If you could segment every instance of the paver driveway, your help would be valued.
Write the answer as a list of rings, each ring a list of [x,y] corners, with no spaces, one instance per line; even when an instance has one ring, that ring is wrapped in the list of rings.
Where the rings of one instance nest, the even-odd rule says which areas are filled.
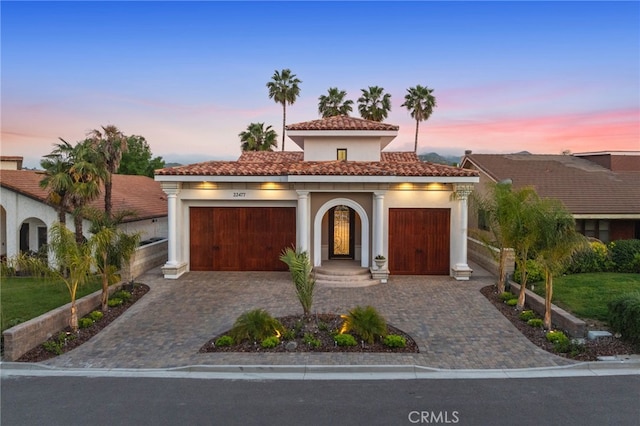
[[[233,353],[197,353],[201,346],[214,336],[229,329],[237,317],[246,310],[263,307],[276,317],[301,312],[288,272],[191,272],[176,280],[164,280],[158,267],[137,280],[150,285],[151,291],[97,336],[77,349],[43,363],[59,367],[94,368],[164,368],[194,365],[412,365],[448,369],[484,369],[546,367],[572,364],[569,360],[547,353],[531,343],[480,294],[479,289],[494,282],[490,274],[473,264],[474,272],[471,281],[457,281],[449,277],[417,276],[391,276],[388,283],[362,288],[316,288],[313,310],[322,313],[344,313],[357,305],[373,305],[393,325],[410,334],[419,345],[420,353],[413,354],[269,353],[255,354]]]

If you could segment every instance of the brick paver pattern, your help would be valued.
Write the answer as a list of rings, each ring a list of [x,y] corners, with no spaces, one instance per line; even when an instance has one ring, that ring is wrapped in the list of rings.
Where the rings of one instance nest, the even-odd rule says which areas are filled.
[[[480,288],[494,283],[496,279],[476,265],[472,265],[475,271],[470,281],[457,281],[450,277],[420,276],[391,276],[388,283],[358,288],[316,288],[312,311],[320,313],[344,313],[358,305],[372,305],[394,326],[410,334],[419,346],[420,354],[357,353],[198,353],[199,349],[211,338],[228,330],[239,315],[248,310],[263,307],[275,317],[302,313],[297,297],[288,272],[189,272],[177,280],[164,280],[158,267],[137,279],[151,287],[150,292],[94,338],[72,351],[43,363],[51,366],[82,368],[166,368],[196,365],[410,365],[446,369],[503,369],[545,367],[573,364],[572,361],[551,354],[532,344],[479,292]]]

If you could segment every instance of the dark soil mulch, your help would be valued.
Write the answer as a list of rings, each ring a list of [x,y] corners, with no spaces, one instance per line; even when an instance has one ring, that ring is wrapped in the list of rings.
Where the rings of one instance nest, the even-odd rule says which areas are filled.
[[[359,345],[353,346],[337,346],[331,332],[341,329],[344,320],[340,315],[330,314],[319,314],[312,316],[309,320],[305,320],[302,315],[295,315],[277,318],[287,330],[297,330],[294,340],[285,341],[283,338],[280,344],[274,348],[262,348],[260,342],[244,341],[239,344],[223,347],[216,347],[215,342],[220,336],[228,334],[228,331],[211,339],[198,352],[324,352],[334,352],[367,353],[377,352],[390,353],[419,353],[418,347],[413,338],[406,333],[388,324],[388,334],[402,335],[406,340],[406,346],[402,348],[390,348],[377,339],[373,344],[363,343],[359,336],[354,335]],[[314,347],[304,342],[305,333],[310,333],[316,339],[320,341],[320,346]],[[295,342],[295,349],[287,348],[288,342]]]
[[[631,344],[615,337],[603,338],[599,338],[595,340],[588,340],[581,346],[581,350],[576,353],[559,353],[554,351],[553,344],[545,338],[546,330],[530,326],[525,322],[519,319],[519,311],[514,307],[509,306],[499,299],[496,285],[492,285],[482,288],[480,291],[502,314],[532,342],[546,351],[556,354],[560,356],[580,361],[596,361],[599,356],[627,355],[631,354],[638,353],[638,349]]]
[[[67,352],[83,344],[97,334],[123,313],[150,290],[146,284],[135,284],[131,292],[132,296],[129,301],[117,307],[110,307],[101,319],[89,327],[78,330],[74,339],[68,339],[62,348],[62,353]],[[57,356],[57,354],[49,351],[41,344],[28,352],[18,359],[17,362],[40,362]],[[54,334],[55,335],[46,342],[51,342],[56,341],[58,335],[62,332],[70,336],[72,334],[70,326]],[[97,310],[101,309],[97,306]]]

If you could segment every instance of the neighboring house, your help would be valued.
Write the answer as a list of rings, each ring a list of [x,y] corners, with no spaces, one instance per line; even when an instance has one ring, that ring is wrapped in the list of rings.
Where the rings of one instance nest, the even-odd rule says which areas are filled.
[[[188,271],[287,270],[279,257],[284,248],[293,246],[308,253],[315,267],[330,259],[350,259],[371,268],[375,255],[386,255],[390,274],[450,275],[461,280],[468,279],[471,271],[467,262],[467,197],[479,179],[476,171],[423,162],[412,152],[380,152],[397,136],[398,126],[342,116],[287,125],[287,135],[304,151],[288,152],[243,152],[237,161],[214,161],[158,170],[155,177],[168,196],[169,228],[169,256],[163,271],[166,278],[176,278]]]
[[[2,157],[3,168],[0,172],[0,255],[11,257],[21,252],[38,251],[41,246],[47,242],[48,230],[52,224],[58,221],[58,214],[55,208],[47,201],[48,191],[39,187],[39,183],[43,176],[42,171],[21,170],[22,157]],[[143,240],[156,239],[165,239],[167,235],[167,205],[166,196],[156,181],[144,176],[113,175],[113,211],[130,210],[137,212],[136,217],[129,218],[119,227],[127,232],[141,232]],[[104,200],[102,196],[89,205],[101,211],[104,207]],[[85,235],[89,236],[90,221],[85,220],[83,224]],[[67,216],[67,226],[73,230],[73,219],[70,212]],[[15,167],[10,166],[11,161],[15,162]]]
[[[604,242],[610,242],[615,240],[640,238],[640,152],[599,152],[568,155],[537,155],[525,153],[511,154],[474,154],[467,150],[461,162],[461,167],[480,172],[480,184],[475,188],[478,194],[486,193],[486,182],[498,182],[509,179],[513,182],[514,189],[532,185],[541,197],[556,198],[562,201],[575,218],[578,231],[587,236],[596,238]],[[484,228],[482,220],[476,215],[470,215],[469,228]]]

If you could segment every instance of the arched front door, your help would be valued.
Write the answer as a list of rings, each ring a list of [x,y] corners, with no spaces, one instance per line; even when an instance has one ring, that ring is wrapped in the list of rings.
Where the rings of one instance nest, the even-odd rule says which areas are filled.
[[[355,211],[347,206],[341,205],[329,209],[329,259],[354,259],[355,243]]]

